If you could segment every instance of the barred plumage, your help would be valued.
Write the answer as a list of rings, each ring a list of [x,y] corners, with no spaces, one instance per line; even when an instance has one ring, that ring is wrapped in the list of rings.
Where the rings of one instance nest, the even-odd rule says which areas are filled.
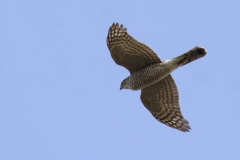
[[[142,43],[137,41],[127,33],[127,29],[117,23],[116,24],[112,23],[114,24],[109,28],[107,39],[107,44],[110,51],[112,57],[117,64],[124,67],[130,71],[131,75],[122,81],[121,88],[136,90],[141,89],[141,100],[144,105],[152,114],[156,119],[165,124],[171,127],[179,130],[185,132],[189,131],[190,127],[188,122],[183,116],[181,112],[179,101],[179,95],[177,87],[170,73],[179,67],[191,62],[206,55],[206,50],[198,46],[187,52],[171,60],[166,61],[162,62],[156,53],[149,47]]]

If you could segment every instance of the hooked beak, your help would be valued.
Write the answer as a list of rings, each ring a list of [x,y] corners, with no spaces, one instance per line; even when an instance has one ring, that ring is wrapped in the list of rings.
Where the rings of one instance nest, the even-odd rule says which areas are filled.
[[[120,91],[121,90],[124,88],[120,87]]]

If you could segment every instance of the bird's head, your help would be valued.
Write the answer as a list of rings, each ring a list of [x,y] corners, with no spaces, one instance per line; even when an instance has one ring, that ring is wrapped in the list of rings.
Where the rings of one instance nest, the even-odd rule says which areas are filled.
[[[121,83],[120,90],[123,89],[131,89],[129,85],[128,78],[124,79]]]

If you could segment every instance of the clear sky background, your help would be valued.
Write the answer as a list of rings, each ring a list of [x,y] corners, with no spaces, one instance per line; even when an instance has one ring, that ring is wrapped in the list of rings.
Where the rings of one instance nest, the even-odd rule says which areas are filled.
[[[161,159],[174,160],[178,159],[193,160],[213,160],[240,159],[240,76],[239,72],[240,44],[240,1],[234,0],[223,1],[213,0],[192,1],[188,0],[175,1],[137,0],[129,1],[125,0],[117,1],[49,0],[22,1],[0,0],[0,160],[97,160],[101,159],[118,160],[132,160]],[[207,56],[183,67],[172,73],[180,91],[182,111],[185,117],[190,123],[192,130],[186,133],[170,128],[154,119],[150,113],[143,105],[140,100],[140,91],[119,90],[121,81],[130,74],[126,69],[115,64],[106,45],[106,38],[109,27],[115,21],[127,27],[129,33],[138,40],[153,48],[163,60],[171,59],[199,45],[207,49]]]

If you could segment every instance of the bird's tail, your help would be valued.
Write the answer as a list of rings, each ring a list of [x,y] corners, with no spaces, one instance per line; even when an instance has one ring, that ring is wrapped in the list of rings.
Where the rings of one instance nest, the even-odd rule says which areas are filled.
[[[185,53],[173,59],[174,62],[176,62],[174,63],[178,65],[178,67],[185,65],[193,61],[203,57],[207,54],[207,51],[203,48],[199,46],[196,46],[196,47]]]

